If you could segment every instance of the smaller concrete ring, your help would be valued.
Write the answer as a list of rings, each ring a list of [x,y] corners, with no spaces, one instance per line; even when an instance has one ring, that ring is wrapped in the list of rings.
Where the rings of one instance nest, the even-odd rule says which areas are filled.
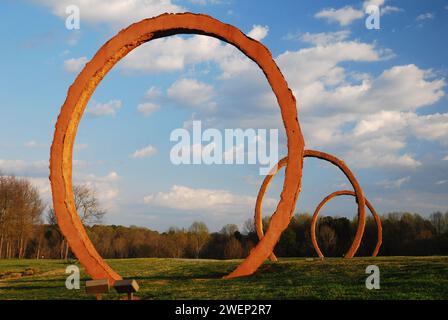
[[[339,168],[349,180],[354,189],[356,200],[358,204],[358,228],[353,242],[350,248],[344,257],[348,259],[353,258],[359,248],[364,233],[365,225],[365,207],[366,205],[364,195],[359,183],[344,161],[341,160],[330,154],[313,150],[304,150],[304,158],[310,157],[312,158],[316,158],[330,162]],[[254,220],[255,222],[255,227],[259,240],[263,239],[264,235],[262,221],[262,203],[267,189],[273,178],[281,168],[287,165],[288,157],[285,157],[276,165],[266,177],[259,191],[256,203]],[[278,261],[275,255],[272,251],[269,257],[270,261]]]
[[[321,251],[317,242],[316,233],[317,220],[320,212],[323,207],[331,200],[337,197],[346,195],[351,196],[356,196],[355,192],[348,190],[344,190],[340,191],[336,191],[328,196],[319,204],[314,213],[312,218],[311,229],[311,237],[314,249],[320,258],[325,258]],[[377,235],[378,237],[376,246],[372,254],[372,258],[377,256],[382,244],[382,225],[381,220],[373,206],[366,198],[366,204],[368,208],[372,214],[375,220],[377,228]]]

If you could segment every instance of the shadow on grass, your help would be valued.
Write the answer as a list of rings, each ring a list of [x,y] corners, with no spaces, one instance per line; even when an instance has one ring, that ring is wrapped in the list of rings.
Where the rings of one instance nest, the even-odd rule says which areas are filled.
[[[32,290],[38,290],[57,289],[65,289],[65,287],[61,287],[60,285],[53,285],[49,286],[6,286],[0,288],[3,290],[8,291],[15,290],[13,291],[21,290],[19,291]]]
[[[195,280],[197,279],[202,280],[218,280],[222,279],[225,275],[228,275],[225,273],[222,273],[218,274],[196,275],[166,275],[148,276],[128,277],[126,278],[131,278],[135,280],[148,281],[161,281],[159,280],[170,281]]]

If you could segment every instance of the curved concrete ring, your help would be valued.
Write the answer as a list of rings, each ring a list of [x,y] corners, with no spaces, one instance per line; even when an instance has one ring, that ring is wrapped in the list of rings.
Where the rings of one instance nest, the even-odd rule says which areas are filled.
[[[51,150],[50,175],[54,207],[59,225],[72,250],[89,275],[94,279],[107,279],[112,283],[122,278],[99,255],[89,238],[75,208],[72,181],[72,166],[73,148],[78,126],[88,101],[98,85],[115,64],[135,48],[149,41],[177,34],[197,34],[210,36],[224,41],[235,46],[262,69],[278,101],[287,136],[289,159],[281,199],[265,237],[242,263],[227,278],[231,278],[250,275],[255,272],[271,252],[289,223],[300,192],[303,162],[304,140],[297,117],[296,100],[286,81],[267,48],[257,41],[248,37],[238,29],[208,16],[188,13],[181,14],[164,14],[157,17],[143,20],[124,29],[102,46],[90,62],[86,65],[70,88],[57,121]]]
[[[352,196],[356,196],[355,192],[348,190],[344,190],[340,191],[336,191],[328,196],[319,204],[314,213],[312,218],[311,229],[311,237],[314,249],[320,258],[324,257],[317,242],[316,231],[317,221],[319,214],[321,210],[328,202],[336,197],[345,195]],[[366,198],[366,204],[374,218],[377,228],[377,243],[375,248],[372,254],[372,258],[377,256],[382,244],[382,225],[381,220],[373,206]]]
[[[365,225],[365,200],[364,195],[359,183],[351,171],[343,161],[327,153],[313,150],[304,150],[304,158],[310,157],[311,158],[316,158],[327,161],[333,164],[343,171],[343,172],[348,179],[355,190],[356,198],[358,205],[358,226],[354,241],[345,256],[346,259],[353,258],[359,248],[364,233]],[[264,180],[257,197],[254,220],[255,222],[255,228],[259,239],[262,240],[264,236],[262,221],[262,203],[267,189],[273,178],[278,172],[283,167],[288,163],[288,157],[285,157],[275,166]],[[269,256],[270,261],[278,261],[275,255],[272,251]]]

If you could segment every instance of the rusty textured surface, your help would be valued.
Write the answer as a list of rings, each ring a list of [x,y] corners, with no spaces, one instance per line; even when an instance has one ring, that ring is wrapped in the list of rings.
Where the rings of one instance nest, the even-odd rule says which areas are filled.
[[[333,193],[328,196],[319,204],[314,213],[312,218],[311,229],[311,237],[314,249],[320,258],[323,258],[324,256],[321,251],[317,241],[316,233],[316,229],[318,217],[321,210],[328,202],[337,197],[342,196],[352,196],[356,197],[356,193],[352,191],[348,190],[343,190],[341,191],[337,191]],[[382,225],[381,220],[373,206],[367,199],[365,199],[367,207],[373,216],[377,227],[377,243],[375,248],[372,254],[372,258],[377,256],[382,244]]]
[[[197,34],[210,36],[224,41],[236,47],[262,69],[278,101],[287,137],[288,155],[287,168],[281,198],[266,234],[245,260],[227,278],[231,278],[249,275],[256,271],[273,250],[282,233],[288,226],[300,192],[303,162],[304,140],[298,120],[295,97],[267,48],[257,41],[248,37],[238,29],[206,15],[184,13],[182,14],[164,14],[154,18],[146,19],[134,24],[123,30],[102,46],[92,59],[84,68],[69,89],[68,94],[57,121],[51,150],[50,175],[54,207],[59,225],[72,250],[89,275],[94,279],[106,278],[112,283],[122,278],[100,256],[88,237],[75,208],[72,181],[72,169],[73,147],[79,123],[89,100],[98,85],[115,64],[131,51],[144,43],[156,39],[178,34]]]
[[[364,233],[365,225],[365,200],[364,195],[359,183],[354,175],[344,162],[336,157],[323,152],[312,150],[304,150],[304,158],[316,158],[330,162],[336,166],[345,174],[355,191],[355,195],[358,206],[358,226],[354,241],[345,255],[345,259],[353,258],[359,248]],[[288,164],[288,157],[285,157],[272,169],[269,175],[265,178],[258,194],[255,209],[255,214],[254,219],[256,232],[260,240],[262,240],[264,236],[262,221],[262,205],[265,193],[274,176],[277,174],[280,169]],[[272,251],[269,256],[270,261],[278,261],[275,255]]]

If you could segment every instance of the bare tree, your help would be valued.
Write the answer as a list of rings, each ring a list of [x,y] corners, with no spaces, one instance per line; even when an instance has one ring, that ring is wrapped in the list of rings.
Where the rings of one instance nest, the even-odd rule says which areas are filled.
[[[336,245],[337,237],[335,232],[331,227],[327,225],[324,225],[319,228],[319,235],[322,241],[323,247],[324,247],[326,251],[332,250],[335,245]]]
[[[86,185],[74,185],[73,190],[75,201],[75,207],[80,217],[81,221],[84,225],[97,224],[102,223],[106,211],[101,208],[99,201],[93,189]],[[69,248],[68,242],[62,234],[57,224],[57,217],[53,208],[49,208],[46,218],[50,226],[53,226],[60,236],[60,246],[59,255],[61,259],[68,260]]]
[[[224,249],[224,258],[227,259],[238,259],[242,257],[243,253],[243,248],[240,242],[233,236],[231,236],[227,241],[225,246]]]
[[[37,189],[28,180],[11,176],[0,176],[0,258],[3,258],[3,248],[5,245],[5,257],[8,258],[16,257],[20,259],[25,256],[29,240],[32,236],[36,227],[40,222],[41,215],[45,207]]]
[[[46,216],[47,222],[52,229],[55,230],[59,238],[59,258],[67,260],[68,259],[69,249],[68,243],[65,238],[61,231],[57,222],[57,217],[55,212],[53,208],[49,208],[49,209]]]
[[[73,189],[75,200],[75,206],[77,210],[83,224],[102,224],[106,211],[101,208],[99,201],[94,190],[86,185],[74,185]]]
[[[442,212],[435,212],[430,215],[430,220],[435,229],[437,235],[438,234],[442,234],[447,227],[446,222],[447,222]]]
[[[237,225],[233,224],[227,224],[221,229],[220,233],[225,235],[228,236],[234,236],[236,232],[239,232],[239,229]]]
[[[189,227],[189,232],[191,236],[192,243],[191,247],[195,257],[197,260],[199,257],[199,255],[202,249],[205,245],[210,237],[208,228],[207,227],[204,223],[200,222],[195,222]]]
[[[247,235],[255,232],[255,227],[254,220],[255,219],[251,218],[245,221],[243,225],[243,234]]]

